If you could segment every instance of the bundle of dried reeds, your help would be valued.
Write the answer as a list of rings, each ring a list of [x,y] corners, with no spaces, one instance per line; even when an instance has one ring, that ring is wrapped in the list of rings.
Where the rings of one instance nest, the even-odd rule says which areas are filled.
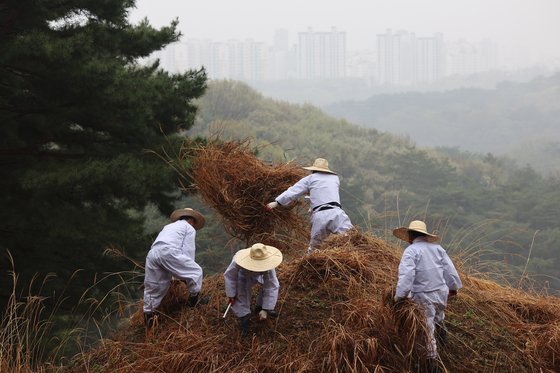
[[[290,246],[285,242],[308,242],[308,220],[302,212],[306,208],[301,201],[288,207],[280,207],[270,212],[265,210],[264,205],[307,174],[304,169],[294,163],[267,165],[256,157],[248,139],[242,142],[225,142],[213,141],[196,149],[192,165],[192,172],[195,186],[206,203],[219,213],[225,227],[232,236],[241,239],[248,245],[261,242],[275,246],[284,252]]]

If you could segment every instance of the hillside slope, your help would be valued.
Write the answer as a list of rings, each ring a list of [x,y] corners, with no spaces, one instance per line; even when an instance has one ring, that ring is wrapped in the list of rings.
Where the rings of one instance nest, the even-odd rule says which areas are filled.
[[[320,247],[321,251],[308,256],[293,256],[277,268],[281,289],[277,306],[278,318],[259,323],[253,320],[251,337],[240,339],[236,321],[231,313],[222,320],[226,300],[222,275],[216,275],[205,279],[203,290],[210,298],[210,304],[193,308],[181,308],[180,304],[187,299],[186,287],[181,283],[174,283],[162,306],[163,316],[153,338],[145,338],[140,306],[127,325],[113,340],[104,340],[97,349],[78,355],[70,372],[94,371],[99,372],[331,372],[408,372],[414,363],[413,335],[420,326],[418,312],[411,302],[396,308],[391,302],[401,250],[398,246],[367,233],[352,231],[347,236],[332,236]],[[450,336],[446,346],[441,349],[441,366],[450,372],[554,372],[560,370],[560,302],[558,298],[524,293],[460,272],[464,287],[450,303],[446,314]]]

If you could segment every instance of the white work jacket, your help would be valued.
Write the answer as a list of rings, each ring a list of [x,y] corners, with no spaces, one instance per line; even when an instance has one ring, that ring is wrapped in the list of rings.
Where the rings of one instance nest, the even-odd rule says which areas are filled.
[[[172,277],[185,281],[189,289],[189,294],[194,295],[200,293],[203,277],[203,270],[195,261],[195,245],[196,231],[186,220],[179,220],[165,226],[155,240],[146,258],[144,286],[144,312],[152,312],[159,306],[169,287]]]
[[[454,265],[444,249],[439,245],[435,243],[429,243],[422,237],[417,237],[405,250],[401,259],[398,271],[398,282],[396,292],[397,297],[406,297],[411,293],[431,292],[438,290],[457,290],[462,287],[461,281]]]
[[[236,302],[233,304],[232,309],[236,316],[241,317],[250,314],[252,287],[257,284],[261,284],[262,288],[257,298],[257,304],[266,310],[274,310],[278,297],[280,285],[274,269],[262,272],[256,272],[250,271],[241,267],[232,261],[226,270],[224,276],[226,295],[229,298],[236,297]]]
[[[298,182],[274,199],[281,205],[287,205],[294,200],[302,195],[309,194],[310,200],[310,205],[311,209],[330,202],[336,202],[340,204],[339,189],[340,182],[338,175],[322,172],[315,172],[298,181]]]
[[[184,255],[188,256],[192,261],[195,257],[196,246],[195,248],[196,230],[191,225],[184,220],[178,220],[178,221],[168,224],[162,229],[152,244],[151,248],[154,249],[165,247],[172,249],[180,250]]]

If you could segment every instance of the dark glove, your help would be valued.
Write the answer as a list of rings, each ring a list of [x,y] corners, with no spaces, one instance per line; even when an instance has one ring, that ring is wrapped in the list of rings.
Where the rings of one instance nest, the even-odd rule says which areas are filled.
[[[191,307],[193,307],[197,305],[199,299],[199,295],[198,294],[189,296],[187,303]]]
[[[199,297],[199,295],[200,294],[190,295],[187,302],[189,307],[194,307],[198,305],[205,305],[209,303],[209,298],[205,296],[203,297]]]
[[[457,290],[449,290],[448,297],[452,297],[457,295]]]
[[[234,305],[233,304],[235,303],[236,299],[235,297],[229,297],[228,300],[228,304]]]

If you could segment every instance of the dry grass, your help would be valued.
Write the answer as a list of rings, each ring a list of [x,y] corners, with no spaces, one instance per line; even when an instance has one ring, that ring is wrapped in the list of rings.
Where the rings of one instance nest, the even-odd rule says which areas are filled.
[[[265,204],[273,200],[278,195],[308,173],[295,163],[268,165],[256,158],[249,140],[241,142],[220,142],[216,140],[195,149],[185,148],[180,155],[182,165],[190,164],[184,160],[191,159],[193,152],[197,155],[192,161],[192,179],[195,180],[194,188],[199,192],[206,204],[213,208],[219,215],[225,228],[230,235],[243,241],[248,245],[258,242],[263,242],[277,247],[285,253],[293,251],[302,252],[309,239],[309,220],[300,212],[308,207],[299,202],[287,207],[280,207],[270,212],[264,209]],[[190,173],[186,167],[177,171],[185,173]],[[183,186],[185,190],[194,186]]]
[[[130,327],[112,340],[107,340],[97,349],[89,352],[87,361],[94,364],[104,372],[197,372],[201,371],[282,372],[407,372],[416,360],[415,341],[424,332],[421,311],[410,301],[396,306],[391,302],[401,250],[369,234],[354,230],[343,236],[332,236],[324,242],[322,251],[283,263],[278,269],[281,290],[277,309],[280,317],[260,323],[253,319],[252,326],[253,338],[240,339],[236,321],[231,313],[225,322],[221,318],[226,302],[222,275],[205,279],[204,290],[210,297],[210,304],[194,308],[180,308],[187,296],[186,286],[176,281],[162,304],[163,317],[154,338],[146,341],[140,307],[130,321]],[[441,350],[441,365],[450,372],[555,372],[560,368],[557,362],[560,344],[560,301],[556,298],[530,294],[462,275],[466,286],[448,307],[447,322],[450,334],[447,347]],[[72,371],[85,371],[84,364]]]
[[[38,289],[40,295],[45,286],[52,278],[52,273],[41,279],[36,277],[31,280],[27,289],[27,293],[17,294],[18,276],[12,271],[12,291],[2,314],[2,318],[0,322],[0,373],[10,373],[14,372],[23,373],[36,373],[56,371],[60,368],[56,365],[64,349],[78,331],[76,328],[56,337],[52,335],[57,311],[64,299],[64,293],[55,299],[38,295],[32,289]],[[13,269],[14,265],[11,255],[8,251],[8,256]]]

